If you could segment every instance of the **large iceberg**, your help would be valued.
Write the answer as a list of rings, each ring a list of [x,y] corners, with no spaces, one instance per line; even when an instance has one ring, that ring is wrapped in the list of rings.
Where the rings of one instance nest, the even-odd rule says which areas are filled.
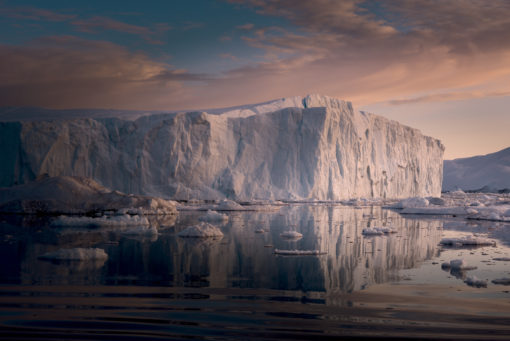
[[[186,200],[191,198],[248,200],[263,199],[303,200],[307,199],[340,200],[358,197],[395,198],[422,196],[439,196],[441,191],[443,153],[444,148],[439,140],[423,135],[417,130],[379,116],[354,110],[351,103],[324,96],[310,95],[303,97],[287,98],[261,104],[204,112],[158,113],[133,119],[111,118],[75,118],[69,119],[8,122],[0,123],[0,151],[3,161],[0,167],[0,187],[29,182],[41,174],[83,176],[95,179],[105,186],[123,192]]]

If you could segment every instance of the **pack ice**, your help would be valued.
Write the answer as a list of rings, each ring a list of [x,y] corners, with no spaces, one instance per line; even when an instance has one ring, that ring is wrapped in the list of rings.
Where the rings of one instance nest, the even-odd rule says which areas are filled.
[[[44,173],[54,176],[69,175],[93,178],[104,186],[123,192],[186,200],[195,198],[216,200],[226,198],[237,200],[270,199],[297,200],[305,199],[340,200],[358,197],[373,198],[397,198],[421,196],[439,196],[441,191],[443,146],[439,140],[423,135],[417,130],[379,116],[354,110],[351,103],[324,96],[310,95],[303,97],[292,97],[255,105],[198,112],[164,113],[145,114],[136,119],[93,117],[68,119],[8,122],[0,123],[0,151],[2,158],[0,169],[0,187],[25,183]]]

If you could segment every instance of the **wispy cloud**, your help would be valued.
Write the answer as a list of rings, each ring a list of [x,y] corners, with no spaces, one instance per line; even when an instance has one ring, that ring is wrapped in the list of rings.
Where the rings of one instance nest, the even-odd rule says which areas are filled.
[[[43,9],[31,7],[15,7],[13,8],[0,8],[0,15],[16,19],[30,20],[45,21],[49,21],[58,22],[71,20],[77,17],[73,14],[65,14]]]

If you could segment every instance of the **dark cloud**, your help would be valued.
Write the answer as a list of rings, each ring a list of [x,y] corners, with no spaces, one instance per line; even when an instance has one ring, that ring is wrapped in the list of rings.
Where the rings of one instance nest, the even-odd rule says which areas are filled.
[[[141,53],[132,53],[117,45],[107,42],[85,40],[70,36],[59,36],[41,39],[28,46],[0,45],[0,72],[2,79],[0,86],[0,106],[10,105],[19,106],[39,106],[64,108],[89,107],[147,109],[169,107],[176,104],[175,99],[181,96],[183,81],[200,81],[205,76],[188,73],[184,70],[178,70],[167,64],[154,61]]]

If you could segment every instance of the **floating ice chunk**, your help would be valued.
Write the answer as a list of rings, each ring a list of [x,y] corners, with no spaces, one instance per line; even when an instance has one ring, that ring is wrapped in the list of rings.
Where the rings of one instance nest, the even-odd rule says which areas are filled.
[[[273,254],[282,255],[294,256],[305,255],[322,255],[327,253],[319,250],[285,250],[275,249]]]
[[[393,229],[388,227],[374,227],[372,228],[365,228],[362,230],[362,234],[365,235],[380,235],[392,233],[394,233],[398,232]]]
[[[451,194],[459,196],[465,196],[466,194],[462,189],[458,189],[454,191],[449,192],[451,193]]]
[[[302,238],[302,234],[296,231],[286,231],[282,233],[279,235],[283,238],[290,239],[298,239]]]
[[[191,226],[178,233],[178,237],[195,238],[221,237],[223,237],[223,234],[219,228],[206,222],[202,222],[197,225]]]
[[[461,259],[454,259],[449,262],[445,262],[440,266],[444,269],[461,270],[467,271],[468,270],[473,270],[477,268],[476,266],[470,266],[465,260]]]
[[[48,260],[77,260],[81,261],[96,260],[104,260],[108,258],[108,256],[103,249],[95,248],[75,248],[71,249],[61,249],[57,251],[44,254],[37,258]]]
[[[219,222],[219,223],[228,221],[228,217],[226,214],[222,214],[215,211],[209,210],[208,209],[207,213],[199,218],[199,221],[208,222]]]
[[[411,197],[413,198],[408,198],[401,201],[390,207],[400,209],[408,208],[413,207],[411,208],[420,207],[426,207],[429,205],[429,201],[425,198],[421,197]]]
[[[468,276],[464,282],[465,283],[470,286],[479,288],[482,287],[487,287],[487,281],[485,280],[480,279],[473,275],[474,276]]]
[[[131,235],[156,235],[158,234],[158,230],[156,226],[152,226],[142,225],[140,226],[130,227],[127,229],[120,231],[122,234]]]
[[[234,211],[245,210],[245,208],[241,205],[233,201],[229,200],[224,200],[219,203],[219,204],[215,209],[218,211]]]
[[[496,242],[493,240],[486,238],[482,237],[470,236],[464,236],[466,237],[456,238],[445,238],[441,239],[440,243],[441,245],[458,246],[495,246]]]
[[[495,257],[497,258],[493,258],[493,260],[498,261],[510,261],[510,257]]]
[[[498,278],[500,279],[496,279],[492,280],[492,283],[499,285],[510,285],[510,278]]]
[[[137,216],[139,215],[132,216],[125,214],[126,215],[112,216],[93,217],[75,216],[60,216],[53,221],[52,220],[51,226],[58,227],[63,226],[86,227],[106,227],[129,226],[149,226],[150,224],[147,218],[143,216]]]
[[[478,209],[476,214],[474,214],[467,218],[472,219],[480,220],[501,221],[510,221],[510,210],[508,205],[503,205],[497,206],[493,205],[493,206],[484,207]]]

